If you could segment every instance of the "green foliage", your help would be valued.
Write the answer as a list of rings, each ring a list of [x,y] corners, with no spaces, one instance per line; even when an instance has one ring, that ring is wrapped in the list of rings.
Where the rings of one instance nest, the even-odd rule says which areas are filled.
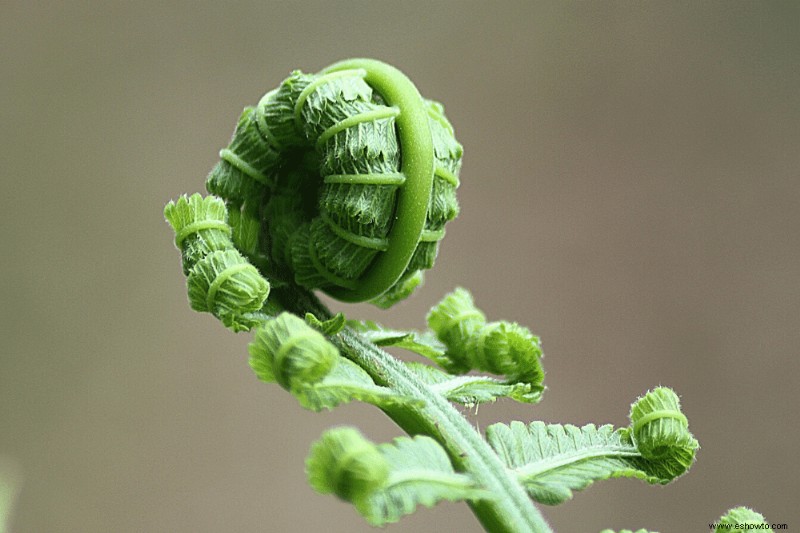
[[[383,326],[372,321],[350,321],[349,326],[360,333],[364,338],[378,346],[385,347],[392,346],[404,349],[423,356],[435,362],[441,366],[446,367],[450,366],[450,359],[446,356],[447,348],[442,342],[438,340],[432,332],[422,332],[395,330]]]
[[[322,323],[309,312],[305,321],[288,312],[283,312],[275,318],[267,321],[257,329],[254,340],[250,345],[250,366],[261,381],[276,382],[293,394],[304,408],[315,411],[329,410],[339,405],[355,400],[380,406],[414,402],[397,394],[390,389],[376,385],[368,373],[351,361],[340,357],[338,349],[325,337],[343,326],[344,318],[342,314]],[[314,327],[307,323],[312,322]]]
[[[452,403],[472,406],[505,398],[528,403],[538,403],[544,391],[541,340],[516,322],[488,321],[467,290],[458,287],[427,314],[428,331],[402,331],[332,313],[310,292],[318,288],[343,301],[367,301],[386,309],[410,295],[422,283],[422,271],[432,267],[446,225],[459,211],[455,194],[463,151],[440,104],[422,98],[409,79],[392,67],[374,60],[347,60],[314,75],[296,71],[241,115],[232,138],[205,182],[213,196],[183,196],[167,205],[163,214],[175,232],[192,309],[210,313],[233,331],[256,329],[250,348],[250,366],[261,381],[282,385],[307,409],[320,412],[354,400],[378,406],[411,436],[374,445],[354,428],[329,429],[312,447],[306,465],[311,487],[349,502],[374,526],[392,523],[419,507],[443,501],[467,501],[487,531],[546,533],[552,531],[533,502],[560,504],[596,481],[619,477],[639,478],[651,484],[666,484],[689,470],[699,446],[689,430],[676,393],[660,386],[632,404],[630,428],[511,422],[490,425],[484,438]],[[721,518],[720,524],[763,523],[763,516],[739,507]],[[440,367],[398,360],[380,348],[397,347],[422,356]]]
[[[369,374],[357,364],[347,359],[341,359],[329,374],[320,382],[293,389],[293,393],[302,406],[313,411],[329,410],[352,401],[358,401],[374,405],[378,407],[391,407],[397,405],[424,405],[424,400],[405,396],[396,392],[390,388],[377,385]]]
[[[347,321],[343,313],[336,314],[333,318],[323,321],[319,320],[313,313],[306,313],[305,318],[306,322],[326,336],[330,336],[338,334],[345,326]]]
[[[487,323],[485,316],[475,305],[470,293],[461,287],[446,297],[430,311],[427,318],[429,327],[447,348],[442,364],[449,373],[462,373],[472,370],[479,370],[506,376],[508,383],[523,383],[529,385],[532,391],[541,392],[544,373],[541,364],[542,352],[539,338],[531,334],[529,330],[517,324],[503,321]]]
[[[584,489],[595,481],[621,477],[637,478],[652,484],[668,483],[687,470],[693,461],[697,444],[686,427],[672,428],[677,434],[662,432],[648,432],[634,442],[629,428],[615,430],[610,424],[599,427],[592,424],[581,427],[570,425],[547,424],[537,421],[526,425],[520,422],[513,422],[509,425],[499,423],[488,427],[486,433],[488,442],[508,467],[512,469],[533,499],[541,503],[551,505],[560,504],[572,497],[572,491]],[[662,397],[675,396],[669,389],[658,388],[634,404],[634,411],[638,412],[641,405],[659,403]],[[636,428],[637,417],[631,421]],[[655,449],[659,450],[656,456],[651,452]]]
[[[415,363],[407,363],[408,367],[422,383],[428,385],[431,392],[441,395],[448,400],[469,406],[495,401],[500,398],[509,398],[519,402],[532,403],[538,401],[541,395],[540,390],[532,390],[531,384],[523,383],[508,383],[488,376],[472,375],[453,376],[439,370],[426,365]]]
[[[476,308],[469,292],[464,289],[458,289],[442,300],[428,315],[428,323],[433,331],[419,332],[388,329],[372,321],[350,322],[351,326],[376,345],[398,347],[426,357],[444,368],[447,373],[426,366],[410,365],[411,369],[423,380],[450,400],[469,405],[493,401],[500,397],[507,397],[521,402],[534,403],[542,399],[544,373],[540,361],[542,355],[539,340],[526,329],[514,323],[498,322],[487,323],[484,314]],[[504,375],[506,379],[500,380],[484,376],[461,376],[472,369]]]
[[[443,500],[450,501],[484,499],[492,497],[489,493],[478,488],[469,476],[455,472],[443,448],[431,438],[422,436],[412,438],[400,437],[390,444],[375,445],[364,438],[357,430],[350,428],[337,428],[326,432],[312,447],[306,463],[310,484],[321,493],[332,493],[354,504],[359,512],[373,525],[380,526],[397,521],[403,516],[414,512],[418,505],[430,507]]]

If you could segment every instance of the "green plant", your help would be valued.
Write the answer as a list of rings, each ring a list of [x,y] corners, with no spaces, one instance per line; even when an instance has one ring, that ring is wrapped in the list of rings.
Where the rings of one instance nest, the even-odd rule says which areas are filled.
[[[689,470],[698,448],[674,391],[659,386],[632,403],[629,427],[556,425],[539,422],[494,424],[482,436],[452,404],[474,405],[502,398],[537,403],[544,392],[540,339],[519,324],[487,320],[466,289],[456,289],[429,312],[427,331],[399,331],[368,321],[347,320],[324,307],[312,292],[319,289],[343,301],[368,301],[385,308],[407,297],[421,283],[423,271],[432,267],[446,224],[458,214],[456,196],[462,151],[440,104],[422,98],[412,83],[396,69],[375,60],[348,60],[313,75],[296,72],[242,114],[231,141],[205,183],[212,196],[185,196],[167,205],[165,215],[175,232],[193,310],[209,312],[234,331],[255,330],[249,361],[260,380],[277,383],[294,395],[303,407],[317,411],[355,400],[376,405],[411,436],[376,445],[352,427],[330,429],[313,445],[306,466],[310,483],[320,493],[332,493],[349,502],[374,526],[394,522],[417,507],[445,500],[466,500],[488,532],[551,531],[534,503],[558,505],[597,480],[629,476],[654,484],[666,484]],[[395,346],[424,356],[437,366],[400,361],[380,348]]]

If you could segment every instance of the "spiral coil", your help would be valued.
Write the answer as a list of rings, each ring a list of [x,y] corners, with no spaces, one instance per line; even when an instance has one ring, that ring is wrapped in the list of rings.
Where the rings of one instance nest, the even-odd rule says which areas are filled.
[[[309,289],[321,289],[342,301],[370,301],[386,307],[408,295],[421,282],[420,270],[432,268],[445,225],[459,213],[455,193],[463,151],[440,104],[423,99],[410,80],[393,67],[377,61],[357,59],[338,63],[313,76],[295,71],[279,87],[265,94],[257,106],[244,109],[229,146],[220,152],[220,160],[206,181],[209,192],[225,199],[229,212],[244,211],[262,222],[256,247],[242,251],[253,260],[253,255],[269,256],[270,261],[255,261],[268,277],[291,280]]]

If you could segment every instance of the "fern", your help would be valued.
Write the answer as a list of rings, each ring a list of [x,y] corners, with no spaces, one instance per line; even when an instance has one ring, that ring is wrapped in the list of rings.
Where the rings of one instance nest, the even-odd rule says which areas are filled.
[[[511,321],[489,321],[465,288],[455,289],[428,313],[426,331],[397,330],[368,320],[350,320],[323,307],[312,291],[319,290],[345,302],[366,301],[384,309],[398,303],[421,286],[424,271],[433,266],[446,226],[460,212],[456,197],[463,151],[440,103],[424,99],[406,76],[380,61],[360,59],[340,62],[315,75],[297,71],[241,114],[231,140],[205,182],[212,196],[184,196],[166,206],[164,215],[175,232],[192,309],[209,313],[233,331],[254,331],[249,363],[260,381],[281,385],[305,408],[321,412],[355,400],[379,407],[411,436],[376,445],[350,426],[327,431],[312,447],[306,466],[311,486],[349,502],[373,525],[391,524],[420,507],[443,501],[466,501],[488,532],[541,533],[552,531],[535,503],[560,504],[597,481],[620,477],[635,477],[653,485],[671,482],[692,467],[699,445],[690,432],[675,392],[659,386],[631,404],[629,428],[514,422],[489,426],[484,438],[453,404],[473,405],[505,399],[532,404],[540,401],[545,388],[541,340],[527,328]],[[764,518],[749,510],[736,508],[722,518],[719,524],[755,523]],[[394,347],[421,355],[436,366],[399,360],[381,348]]]

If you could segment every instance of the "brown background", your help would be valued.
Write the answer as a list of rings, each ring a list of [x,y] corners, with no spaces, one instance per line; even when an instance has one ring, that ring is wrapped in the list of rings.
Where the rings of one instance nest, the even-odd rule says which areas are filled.
[[[333,424],[354,423],[380,442],[400,434],[380,412],[362,405],[319,415],[303,411],[282,389],[258,383],[245,362],[249,336],[229,334],[207,316],[191,313],[162,204],[181,193],[198,191],[241,112],[295,68],[313,72],[342,57],[372,56],[397,65],[416,81],[424,95],[442,100],[465,148],[460,217],[452,226],[424,291],[389,313],[362,306],[336,306],[354,317],[370,317],[399,326],[422,327],[425,311],[455,285],[468,286],[489,317],[519,320],[543,337],[549,390],[540,406],[501,404],[481,408],[475,424],[512,419],[625,424],[629,403],[660,383],[677,389],[702,449],[690,475],[663,489],[625,480],[603,482],[546,514],[559,532],[595,532],[605,527],[645,527],[665,532],[700,531],[729,507],[745,503],[798,529],[797,389],[800,330],[800,10],[790,3],[355,3],[274,4],[261,1],[233,6],[188,2],[4,3],[0,23],[2,218],[0,393],[0,454],[8,477],[14,463],[24,476],[12,523],[16,532],[133,532],[370,531],[349,505],[313,493],[306,485],[302,464],[311,441]],[[463,504],[444,504],[407,518],[387,531],[478,531],[480,527]]]

